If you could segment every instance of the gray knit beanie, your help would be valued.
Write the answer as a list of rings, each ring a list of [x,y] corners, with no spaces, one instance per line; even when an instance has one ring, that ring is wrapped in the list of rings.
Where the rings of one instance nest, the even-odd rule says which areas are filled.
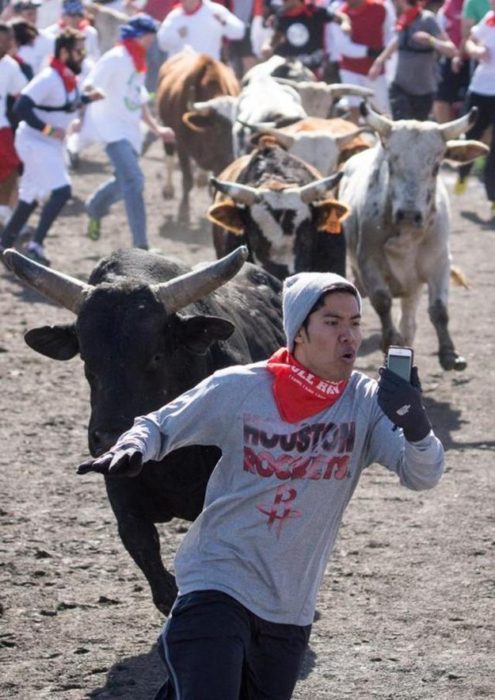
[[[283,322],[288,351],[292,352],[295,338],[310,311],[321,295],[325,292],[335,290],[347,290],[357,298],[360,312],[362,307],[361,297],[356,287],[344,277],[334,273],[302,272],[286,278],[283,285]]]

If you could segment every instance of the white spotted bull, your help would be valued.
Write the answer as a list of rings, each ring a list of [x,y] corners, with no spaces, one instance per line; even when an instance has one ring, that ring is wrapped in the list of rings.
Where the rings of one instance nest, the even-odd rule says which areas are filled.
[[[368,123],[379,134],[379,141],[373,148],[353,156],[344,167],[338,196],[351,206],[351,213],[344,224],[348,254],[354,275],[361,292],[368,296],[381,321],[383,349],[392,344],[413,345],[416,329],[416,314],[424,284],[428,289],[428,312],[438,337],[440,365],[446,370],[466,368],[466,362],[456,351],[448,329],[448,300],[451,257],[449,249],[450,219],[448,196],[445,187],[438,175],[443,158],[465,164],[488,151],[481,142],[458,139],[476,119],[476,110],[457,120],[441,125],[428,121],[403,120],[394,122],[378,114],[363,104],[362,111]],[[401,319],[397,329],[392,317],[392,301],[395,296],[401,299]]]

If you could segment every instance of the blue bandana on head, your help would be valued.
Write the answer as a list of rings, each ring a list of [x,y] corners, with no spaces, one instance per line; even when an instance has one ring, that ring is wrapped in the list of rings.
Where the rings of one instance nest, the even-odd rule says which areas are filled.
[[[74,16],[84,16],[85,12],[84,7],[81,0],[64,0],[63,4],[62,9],[63,14]]]
[[[156,33],[158,23],[150,16],[144,13],[140,13],[130,18],[127,24],[123,25],[120,30],[120,35],[122,40],[137,38],[150,33]]]

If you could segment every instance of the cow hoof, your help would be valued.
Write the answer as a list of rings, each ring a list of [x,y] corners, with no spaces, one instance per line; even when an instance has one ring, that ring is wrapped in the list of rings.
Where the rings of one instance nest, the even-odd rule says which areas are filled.
[[[466,359],[454,352],[447,352],[439,355],[440,362],[441,366],[444,370],[451,371],[449,370],[461,371],[465,370],[467,366],[467,362]]]
[[[164,186],[162,189],[162,197],[165,199],[173,199],[175,194],[174,191],[174,187]]]

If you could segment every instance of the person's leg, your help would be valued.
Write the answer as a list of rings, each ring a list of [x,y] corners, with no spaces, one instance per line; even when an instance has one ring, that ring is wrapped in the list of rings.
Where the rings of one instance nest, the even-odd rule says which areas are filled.
[[[1,240],[1,248],[7,248],[13,246],[19,234],[37,205],[37,201],[29,202],[19,200],[5,228],[2,233]]]
[[[389,89],[389,94],[390,106],[393,120],[409,119],[413,118],[409,95],[396,84],[392,83]]]
[[[192,700],[203,698],[210,700],[239,700],[244,661],[251,631],[250,614],[242,605],[229,596],[217,591],[198,591],[178,597],[161,637],[162,654],[168,673],[167,682],[158,693],[157,698]]]
[[[253,616],[255,623],[256,633],[251,639],[246,661],[246,672],[243,681],[243,691],[241,695],[242,700],[259,700],[263,698],[274,700],[289,700],[292,696],[293,691],[297,681],[307,647],[312,626],[301,626],[272,623]]]
[[[148,248],[146,228],[146,217],[144,201],[144,176],[139,165],[139,157],[128,140],[124,139],[107,145],[106,150],[112,163],[117,181],[123,196],[134,247]]]
[[[421,121],[425,121],[430,119],[433,105],[433,100],[434,96],[432,92],[431,94],[419,95],[415,95],[411,96],[412,118]]]
[[[69,184],[52,191],[51,195],[43,207],[40,216],[39,222],[33,237],[33,242],[42,247],[45,238],[51,226],[61,211],[64,206],[71,196],[71,188]]]
[[[485,188],[488,200],[492,203],[492,213],[495,217],[495,96],[490,96],[487,100],[487,109],[491,114],[491,137],[490,150],[486,160],[484,172],[484,180]]]

